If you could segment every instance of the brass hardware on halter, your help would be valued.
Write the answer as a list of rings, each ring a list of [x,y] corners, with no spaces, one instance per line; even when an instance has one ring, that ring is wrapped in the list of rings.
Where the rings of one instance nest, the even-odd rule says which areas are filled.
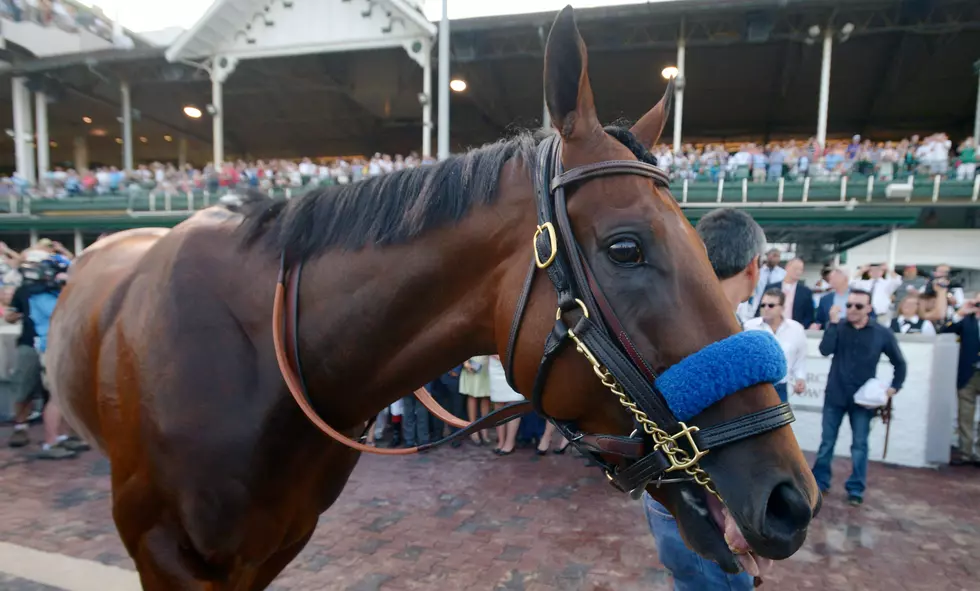
[[[546,269],[556,258],[558,251],[557,237],[554,226],[550,221],[538,226],[532,240],[532,247],[534,254],[536,266],[540,269]],[[537,246],[537,237],[547,231],[551,249],[550,253],[545,261],[541,261]]]
[[[608,369],[603,366],[579,337],[570,328],[567,333],[576,345],[576,350],[585,356],[603,385],[616,395],[621,405],[625,407],[653,440],[655,450],[662,450],[672,466],[666,472],[681,471],[692,477],[694,481],[723,502],[706,472],[698,466],[699,460],[705,456],[709,450],[700,450],[692,437],[699,429],[695,426],[690,427],[680,422],[681,431],[672,435],[662,429],[631,401],[624,392],[622,387]],[[693,457],[683,448],[678,445],[678,439],[686,440],[692,451]]]
[[[589,312],[585,304],[581,299],[575,298],[574,301],[580,308],[585,318],[589,318]],[[563,309],[559,307],[556,312],[556,321],[561,319],[564,311]]]

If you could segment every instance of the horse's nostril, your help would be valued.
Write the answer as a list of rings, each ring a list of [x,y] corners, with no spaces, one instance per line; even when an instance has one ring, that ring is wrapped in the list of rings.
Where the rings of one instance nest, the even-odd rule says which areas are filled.
[[[812,512],[809,502],[799,489],[788,483],[781,483],[774,488],[767,502],[764,529],[767,537],[792,537],[809,524],[812,518]]]

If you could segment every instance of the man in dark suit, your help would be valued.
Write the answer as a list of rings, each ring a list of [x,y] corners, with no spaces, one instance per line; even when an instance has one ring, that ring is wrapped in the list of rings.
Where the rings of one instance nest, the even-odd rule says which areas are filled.
[[[767,285],[765,291],[772,289],[778,289],[786,295],[785,312],[786,318],[799,322],[803,327],[809,327],[814,321],[813,292],[804,285],[801,279],[804,269],[804,262],[798,258],[794,258],[785,265],[786,274],[782,281]],[[755,315],[760,316],[758,307]]]
[[[958,398],[958,430],[959,450],[951,457],[951,463],[955,465],[980,462],[980,458],[973,451],[976,426],[973,420],[977,397],[980,393],[980,324],[977,317],[980,306],[980,294],[967,301],[953,317],[953,322],[942,329],[942,332],[954,333],[960,336],[960,346],[957,378]]]

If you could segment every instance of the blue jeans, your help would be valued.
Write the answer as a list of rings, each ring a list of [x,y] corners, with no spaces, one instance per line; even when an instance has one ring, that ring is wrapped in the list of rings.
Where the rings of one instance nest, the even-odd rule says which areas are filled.
[[[403,398],[402,432],[404,443],[409,447],[413,447],[417,445],[430,443],[429,420],[429,412],[412,394]]]
[[[751,591],[754,587],[754,578],[744,572],[734,575],[725,573],[717,563],[702,557],[687,547],[680,534],[676,522],[667,509],[648,494],[643,493],[644,509],[651,532],[655,539],[661,561],[674,577],[674,591]]]
[[[839,428],[845,414],[848,415],[852,432],[851,458],[852,462],[852,473],[844,486],[849,496],[862,498],[867,484],[868,439],[874,411],[852,403],[847,406],[827,405],[823,406],[821,442],[812,471],[820,490],[829,490],[832,479],[832,464],[834,448],[838,436]]]
[[[788,393],[787,391],[788,383],[780,383],[776,384],[773,384],[780,399],[784,403],[788,401]]]

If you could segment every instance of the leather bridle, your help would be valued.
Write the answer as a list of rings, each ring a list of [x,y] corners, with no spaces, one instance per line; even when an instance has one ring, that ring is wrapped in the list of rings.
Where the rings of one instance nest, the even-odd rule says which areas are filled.
[[[662,483],[692,480],[717,496],[711,480],[698,463],[710,450],[777,429],[795,420],[791,408],[785,403],[704,429],[678,421],[655,383],[658,376],[640,354],[604,296],[575,238],[567,212],[566,188],[595,178],[618,175],[635,175],[651,179],[658,187],[669,188],[669,179],[665,172],[636,153],[638,160],[605,161],[564,170],[561,162],[562,140],[554,134],[540,143],[535,181],[538,224],[533,239],[533,258],[517,305],[508,340],[506,364],[508,382],[514,387],[514,354],[518,335],[537,271],[545,270],[555,290],[558,299],[555,326],[546,339],[543,355],[533,385],[532,402],[536,411],[549,419],[580,452],[602,468],[613,485],[637,498],[651,481]],[[552,362],[569,344],[586,357],[598,378],[630,413],[635,429],[630,437],[589,434],[579,431],[574,423],[549,417],[542,406],[542,397]],[[639,145],[629,132],[612,127],[606,131],[633,150]],[[675,471],[680,478],[664,478]]]
[[[550,420],[572,445],[604,470],[612,485],[636,498],[655,480],[658,484],[693,481],[718,497],[708,474],[697,464],[710,450],[777,429],[795,420],[789,405],[784,403],[704,429],[678,421],[656,384],[657,374],[639,353],[601,291],[575,239],[567,212],[566,187],[596,178],[619,175],[635,175],[651,179],[658,187],[669,188],[669,178],[660,168],[642,159],[606,161],[564,170],[561,161],[561,138],[554,134],[541,142],[534,175],[538,225],[533,238],[533,257],[517,305],[509,335],[505,367],[508,381],[514,388],[513,370],[515,347],[537,271],[545,270],[556,292],[558,303],[555,326],[547,337],[533,387],[531,402],[515,402],[470,423],[457,418],[437,404],[423,387],[413,393],[435,416],[461,430],[444,439],[412,448],[380,450],[332,428],[314,409],[302,376],[298,343],[299,310],[298,299],[302,261],[290,269],[283,252],[275,294],[272,323],[275,356],[289,391],[308,419],[330,438],[356,451],[385,455],[405,455],[425,451],[485,428],[508,422],[533,409]],[[547,417],[541,399],[553,360],[570,344],[588,360],[598,378],[630,413],[635,429],[630,436],[583,433],[573,422]],[[636,153],[637,142],[628,131],[612,127],[606,131]]]

